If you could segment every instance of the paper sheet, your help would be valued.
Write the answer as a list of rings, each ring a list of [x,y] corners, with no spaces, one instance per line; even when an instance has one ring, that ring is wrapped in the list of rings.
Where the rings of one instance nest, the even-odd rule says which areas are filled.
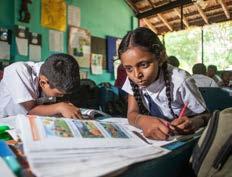
[[[9,46],[8,42],[0,41],[0,59],[10,59],[10,44]]]
[[[28,39],[24,38],[20,38],[16,37],[16,43],[18,51],[18,54],[26,56],[28,56]]]
[[[103,72],[103,55],[99,54],[92,54],[91,57],[91,68],[92,74],[97,74],[95,75],[99,74],[102,74]]]
[[[72,5],[69,5],[68,8],[68,24],[71,26],[79,27],[80,25],[80,8]]]
[[[64,36],[63,32],[61,32],[53,30],[49,30],[49,50],[52,51],[63,52],[64,50]]]
[[[30,44],[29,47],[29,59],[32,61],[40,61],[41,59],[41,46],[39,45],[34,45]]]

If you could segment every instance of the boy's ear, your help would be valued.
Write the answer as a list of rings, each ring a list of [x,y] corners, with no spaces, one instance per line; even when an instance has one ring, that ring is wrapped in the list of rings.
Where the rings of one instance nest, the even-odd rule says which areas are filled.
[[[46,87],[48,83],[48,79],[43,75],[40,75],[39,78],[39,84],[41,88],[45,88]]]

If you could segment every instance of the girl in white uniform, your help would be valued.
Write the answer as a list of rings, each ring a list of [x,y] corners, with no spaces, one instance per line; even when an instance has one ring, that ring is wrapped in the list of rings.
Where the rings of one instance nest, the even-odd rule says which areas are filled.
[[[206,110],[205,103],[194,81],[187,72],[167,64],[165,51],[164,47],[156,35],[150,30],[146,28],[138,28],[133,31],[128,33],[123,39],[119,47],[119,56],[123,65],[126,70],[128,77],[122,89],[129,93],[128,100],[128,117],[130,124],[142,129],[145,136],[150,138],[164,140],[168,138],[170,133],[175,132],[182,134],[186,134],[191,133],[199,127],[205,124],[208,119],[209,115]],[[181,110],[186,103],[187,108],[184,116],[179,117]]]

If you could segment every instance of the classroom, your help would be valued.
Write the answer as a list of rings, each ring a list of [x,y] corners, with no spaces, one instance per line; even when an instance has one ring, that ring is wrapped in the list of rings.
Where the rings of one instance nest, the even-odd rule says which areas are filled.
[[[232,177],[232,28],[232,0],[6,0],[0,0],[0,7],[0,177],[96,177],[101,176],[136,177]]]

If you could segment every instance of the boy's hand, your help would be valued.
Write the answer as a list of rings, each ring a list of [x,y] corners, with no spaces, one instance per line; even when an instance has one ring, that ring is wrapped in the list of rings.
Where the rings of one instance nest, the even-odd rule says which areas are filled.
[[[148,116],[144,117],[143,116],[139,122],[139,124],[140,126],[143,131],[144,136],[148,138],[159,140],[167,140],[169,136],[170,129],[164,123],[164,122],[157,118],[153,118]]]
[[[173,120],[171,123],[171,127],[173,127],[176,132],[180,134],[190,134],[194,132],[194,127],[193,122],[186,116],[184,116]]]
[[[76,119],[82,119],[82,117],[80,109],[72,104],[73,103],[60,102],[62,103],[58,103],[58,110],[60,114],[62,114],[63,117],[71,118]]]

